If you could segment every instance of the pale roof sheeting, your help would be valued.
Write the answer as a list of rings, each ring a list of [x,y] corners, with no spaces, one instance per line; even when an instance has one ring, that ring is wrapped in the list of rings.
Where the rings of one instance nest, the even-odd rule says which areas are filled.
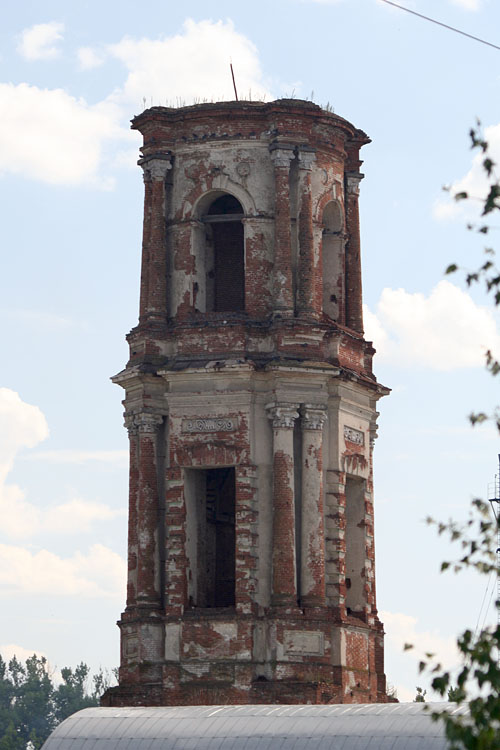
[[[89,708],[74,714],[57,727],[44,744],[43,750],[403,750],[447,750],[447,745],[443,731],[443,722],[432,722],[428,710],[445,707],[451,712],[465,713],[467,709],[451,703],[441,704],[410,703],[406,704],[334,705],[275,705],[107,708]]]

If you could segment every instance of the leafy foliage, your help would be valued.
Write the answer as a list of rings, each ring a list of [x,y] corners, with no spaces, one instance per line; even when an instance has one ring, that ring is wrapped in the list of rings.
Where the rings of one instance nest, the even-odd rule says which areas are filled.
[[[492,213],[500,210],[500,181],[495,169],[497,165],[490,154],[490,147],[481,130],[481,123],[477,120],[476,127],[470,130],[471,148],[479,151],[483,170],[488,180],[488,190],[485,198],[479,199],[465,191],[458,192],[454,195],[455,201],[470,200],[479,200],[482,205],[481,218],[486,217],[491,218]],[[445,270],[445,274],[453,274],[460,270],[464,273],[466,283],[469,287],[478,283],[482,283],[486,292],[490,297],[495,307],[500,305],[500,270],[495,259],[495,251],[490,245],[484,248],[484,258],[477,269],[467,269],[461,268],[455,263],[450,264]],[[500,431],[500,411],[497,407],[491,416],[482,412],[470,414],[470,421],[474,425],[492,417]],[[500,363],[490,350],[486,352],[486,366],[490,373],[495,376],[500,372]],[[490,235],[491,228],[485,219],[476,224],[468,223],[467,228],[482,235]]]
[[[416,689],[416,695],[414,699],[414,702],[424,703],[425,701],[425,697],[427,693],[427,691],[421,687],[417,686]]]
[[[437,663],[433,663],[433,655],[427,654],[425,661],[420,662],[420,672],[429,671],[433,675],[431,685],[440,695],[457,704],[468,702],[469,714],[452,713],[446,710],[433,712],[433,718],[444,723],[451,750],[498,750],[500,746],[500,626],[482,629],[478,634],[466,629],[456,642],[463,661],[458,676],[454,678]],[[445,534],[460,546],[460,554],[457,560],[442,562],[441,571],[449,569],[458,572],[464,569],[473,569],[484,574],[498,571],[498,519],[493,518],[488,504],[480,500],[474,500],[472,514],[463,526],[453,521],[439,524],[428,518],[429,523],[436,524],[439,534]],[[500,210],[500,183],[495,171],[496,166],[479,122],[470,132],[472,148],[479,151],[483,170],[488,180],[488,193],[482,201],[482,217],[488,217],[495,211]],[[495,251],[490,247],[485,247],[483,261],[475,271],[461,269],[453,262],[446,270],[447,275],[463,270],[467,286],[482,282],[495,307],[500,305],[500,271],[495,260]],[[482,412],[470,414],[471,425],[493,418],[500,432],[500,410],[498,406],[491,416]],[[486,356],[486,367],[494,377],[500,372],[500,364],[489,350]],[[489,235],[490,226],[484,222],[477,225],[469,224],[468,228],[483,235]],[[457,201],[472,199],[464,190],[454,195]],[[500,606],[497,600],[497,611]]]
[[[73,713],[84,708],[98,705],[100,696],[110,684],[110,678],[108,674],[101,671],[93,677],[91,691],[86,690],[90,669],[83,662],[74,669],[66,668],[61,670],[62,682],[56,688],[45,657],[30,656],[24,665],[14,656],[7,665],[0,654],[0,750],[38,750],[51,732],[58,724]]]
[[[492,628],[485,628],[476,634],[467,628],[456,641],[463,663],[457,677],[452,677],[448,671],[442,671],[441,664],[432,664],[433,654],[426,654],[426,660],[420,663],[420,671],[430,671],[433,676],[431,683],[433,689],[442,697],[459,704],[469,702],[469,715],[452,715],[446,710],[435,712],[433,718],[444,721],[446,734],[450,742],[450,750],[498,750],[500,746],[500,626]],[[476,499],[473,503],[473,511],[467,522],[461,526],[455,522],[437,523],[428,518],[428,522],[436,525],[439,534],[447,534],[451,540],[458,543],[462,552],[456,561],[444,561],[440,569],[458,572],[466,568],[473,569],[485,574],[497,571],[496,546],[498,529],[496,520],[491,516],[488,504]]]

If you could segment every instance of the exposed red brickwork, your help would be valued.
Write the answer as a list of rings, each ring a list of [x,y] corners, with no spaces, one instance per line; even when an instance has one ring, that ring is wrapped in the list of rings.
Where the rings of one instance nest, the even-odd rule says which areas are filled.
[[[143,157],[145,193],[139,325],[129,333],[130,359],[126,369],[113,379],[125,389],[125,410],[130,442],[129,551],[127,607],[120,620],[121,658],[119,686],[106,692],[103,705],[151,705],[386,701],[382,628],[376,610],[373,523],[373,442],[376,434],[377,400],[389,391],[377,383],[372,371],[373,346],[363,339],[358,197],[359,149],[370,140],[347,121],[308,102],[282,100],[269,103],[219,103],[176,109],[154,107],[132,121],[144,136]]]
[[[312,213],[311,176],[310,170],[301,170],[303,174],[300,184],[301,193],[300,200],[300,210],[298,220],[299,267],[299,280],[298,308],[300,312],[307,314],[319,313],[320,311],[315,309],[315,297],[314,293],[315,285],[315,273],[316,269],[314,259]]]
[[[293,433],[290,427],[275,426],[274,430],[275,438],[275,445],[280,446],[274,451],[273,472],[273,555],[272,562],[273,576],[272,603],[277,606],[296,606],[297,600],[295,565],[295,522],[293,478]]]

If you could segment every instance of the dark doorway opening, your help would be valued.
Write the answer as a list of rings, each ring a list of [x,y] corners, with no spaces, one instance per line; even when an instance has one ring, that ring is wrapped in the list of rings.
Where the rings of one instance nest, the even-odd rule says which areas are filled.
[[[213,607],[234,606],[235,602],[235,471],[233,467],[218,469],[206,470],[206,513],[207,535],[207,579],[206,584],[207,602],[206,606]]]
[[[188,594],[192,606],[204,608],[235,606],[235,467],[225,467],[213,469],[184,469],[184,478],[187,519],[186,551],[189,563],[188,582]]]

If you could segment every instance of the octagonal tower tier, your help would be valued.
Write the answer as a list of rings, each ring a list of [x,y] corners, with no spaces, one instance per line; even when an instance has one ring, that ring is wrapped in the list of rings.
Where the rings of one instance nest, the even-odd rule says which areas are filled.
[[[376,429],[376,401],[388,392],[372,375],[372,345],[363,338],[358,202],[360,175],[359,149],[370,139],[347,121],[307,101],[281,100],[269,103],[232,102],[147,110],[132,121],[145,138],[140,163],[146,179],[139,325],[129,333],[130,361],[113,380],[125,389],[125,422],[130,436],[130,479],[127,607],[120,620],[121,658],[119,685],[104,694],[104,705],[367,702],[386,701],[383,661],[383,628],[376,614],[374,563],[372,453]]]

